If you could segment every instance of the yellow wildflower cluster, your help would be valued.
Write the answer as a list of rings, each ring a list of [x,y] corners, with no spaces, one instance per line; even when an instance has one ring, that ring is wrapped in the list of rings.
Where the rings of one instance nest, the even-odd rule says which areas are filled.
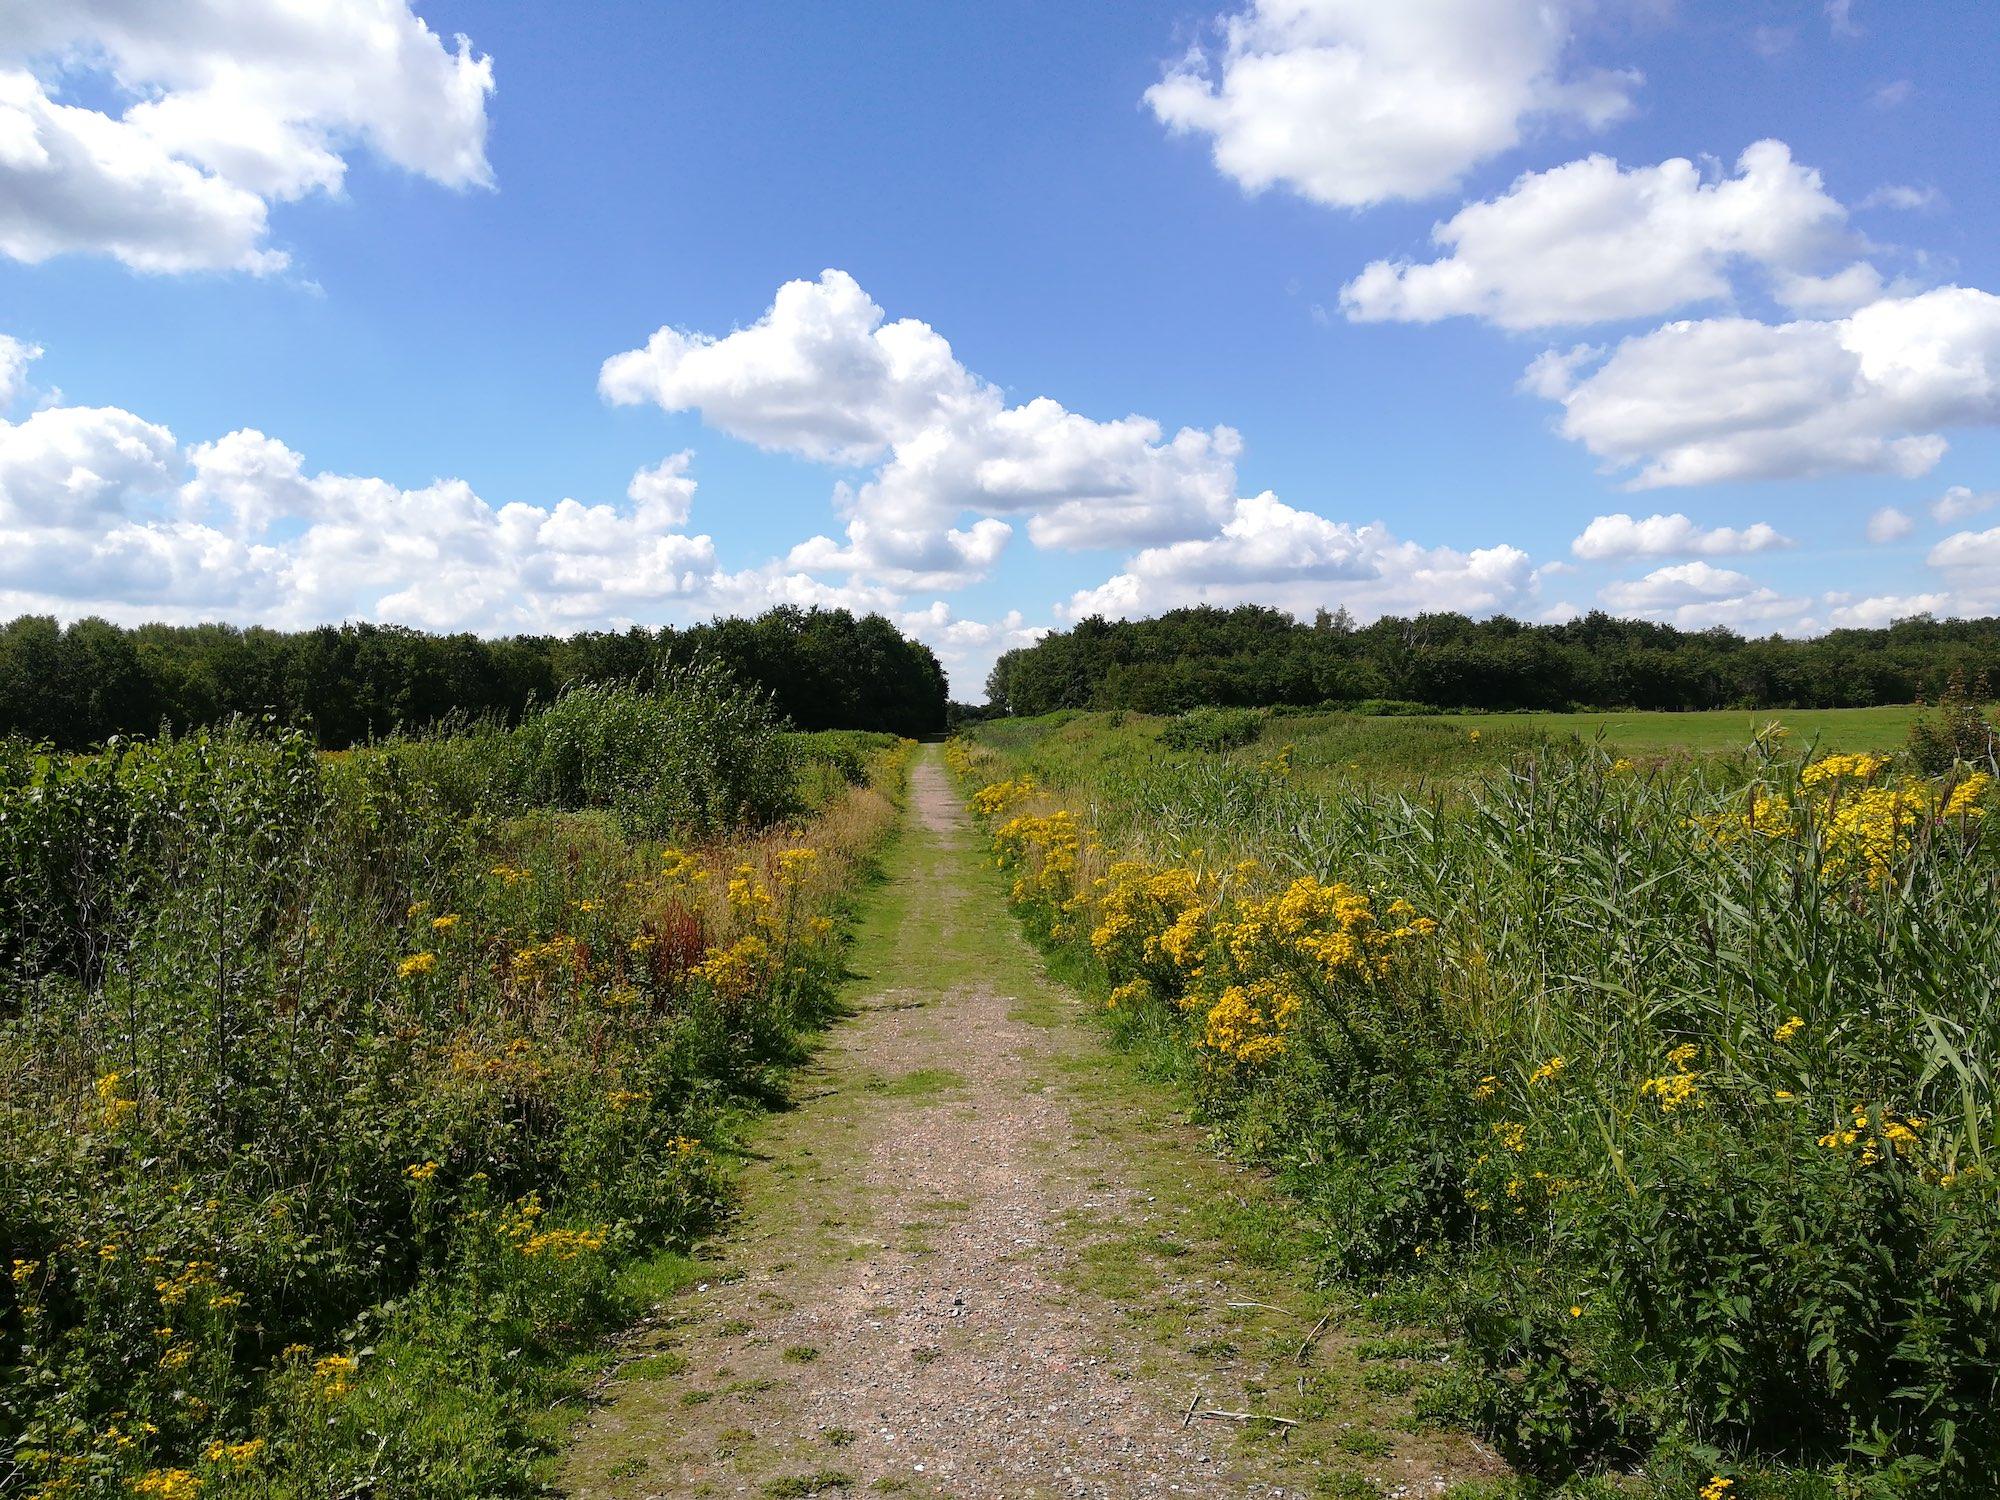
[[[1082,831],[1074,814],[1064,809],[1043,816],[1017,815],[1001,826],[993,838],[1001,865],[1022,871],[1011,892],[1013,901],[1023,905],[1038,901],[1055,908],[1063,908],[1073,894],[1082,846]]]
[[[742,999],[756,990],[762,979],[770,954],[769,946],[762,937],[752,932],[724,946],[712,946],[692,971],[695,977],[709,984],[717,995],[730,999]]]
[[[1532,1073],[1529,1080],[1530,1086],[1555,1081],[1567,1068],[1567,1059],[1561,1055],[1555,1055],[1537,1067]]]
[[[524,868],[502,863],[498,863],[491,868],[490,874],[504,886],[511,887],[522,883],[531,878],[532,872]]]
[[[1828,755],[1804,767],[1799,778],[1801,786],[1811,789],[1842,781],[1869,782],[1889,764],[1889,756],[1860,753]]]
[[[162,1307],[170,1309],[183,1306],[196,1291],[215,1282],[217,1267],[214,1262],[202,1260],[185,1261],[184,1268],[172,1276],[156,1280],[154,1290]]]
[[[1890,877],[1899,861],[1911,851],[1920,825],[1938,809],[1934,790],[1927,783],[1907,781],[1895,786],[1866,787],[1832,805],[1824,839],[1828,869],[1832,874],[1859,873],[1876,882]]]
[[[532,983],[565,969],[579,972],[584,966],[582,948],[577,939],[567,934],[557,934],[542,942],[527,944],[516,950],[509,959],[509,971],[515,982]]]
[[[425,951],[407,957],[398,964],[398,976],[405,979],[429,974],[434,971],[437,965],[436,953]]]
[[[1384,926],[1377,918],[1370,896],[1341,882],[1328,884],[1308,875],[1295,880],[1282,892],[1266,899],[1240,902],[1230,917],[1216,921],[1215,936],[1239,971],[1253,973],[1271,969],[1302,973],[1324,983],[1379,980],[1389,976],[1395,951],[1408,940],[1434,933],[1437,924],[1400,899],[1389,904],[1383,915],[1394,925]]]
[[[1202,978],[1222,986],[1201,1040],[1210,1049],[1244,1062],[1264,1061],[1283,1051],[1284,1036],[1307,994],[1326,996],[1348,985],[1378,983],[1390,975],[1397,950],[1409,940],[1431,934],[1437,925],[1400,899],[1382,913],[1392,925],[1383,925],[1368,894],[1340,882],[1329,884],[1306,875],[1269,897],[1244,899],[1214,917],[1212,927],[1216,962],[1205,967]]]
[[[776,860],[778,878],[781,884],[795,887],[808,878],[820,859],[820,852],[813,847],[801,846],[782,850]]]
[[[1123,1006],[1128,1008],[1136,1006],[1151,998],[1153,993],[1152,986],[1143,978],[1128,981],[1113,988],[1107,997],[1107,1009],[1116,1010]]]
[[[127,1074],[111,1070],[97,1079],[95,1091],[99,1106],[100,1125],[107,1130],[116,1130],[125,1125],[140,1107],[127,1093]]]
[[[758,920],[768,913],[772,905],[771,892],[759,882],[754,867],[746,862],[737,865],[727,888],[727,900],[732,911],[739,919]]]
[[[519,1243],[518,1251],[526,1259],[542,1258],[565,1263],[576,1260],[580,1256],[602,1250],[606,1241],[606,1230],[600,1227],[586,1230],[555,1229],[533,1233]]]
[[[1693,822],[1711,836],[1717,844],[1726,845],[1746,836],[1758,836],[1773,840],[1789,837],[1798,830],[1793,808],[1788,799],[1761,786],[1754,786],[1749,789],[1743,802],[1725,812],[1696,818]]]
[[[1082,860],[1102,847],[1067,808],[1043,814],[1014,813],[992,833],[997,866],[1016,872],[1011,895],[1017,905],[1038,907],[1053,918],[1049,935],[1060,943],[1070,935],[1068,920],[1075,913],[1114,987],[1106,1004],[1115,1011],[1158,999],[1199,1017],[1198,1044],[1215,1056],[1246,1065],[1264,1062],[1283,1053],[1286,1033],[1306,1004],[1354,984],[1377,984],[1391,976],[1401,947],[1436,931],[1436,923],[1399,899],[1379,912],[1371,895],[1342,883],[1301,876],[1273,894],[1254,894],[1262,866],[1244,860],[1231,877],[1210,886],[1197,849],[1174,863],[1119,858],[1095,879],[1084,880]],[[1022,781],[990,785],[972,799],[974,810],[998,820],[1020,800]]]
[[[234,1443],[217,1440],[208,1444],[203,1453],[204,1460],[211,1464],[232,1468],[243,1468],[255,1463],[260,1457],[265,1446],[265,1440],[261,1438],[252,1438]]]
[[[457,913],[447,913],[434,917],[429,924],[433,931],[441,933],[448,933],[459,925],[462,919]]]
[[[1685,1108],[1706,1108],[1706,1103],[1699,1086],[1700,1074],[1691,1067],[1692,1061],[1700,1050],[1694,1043],[1684,1043],[1670,1049],[1666,1056],[1668,1071],[1658,1076],[1646,1079],[1640,1086],[1641,1097],[1653,1097],[1663,1113],[1673,1113]]]
[[[1260,979],[1227,986],[1208,1011],[1200,1044],[1212,1051],[1240,1062],[1254,1064],[1270,1060],[1284,1052],[1284,1036],[1301,1004],[1298,994],[1274,979]]]
[[[1723,846],[1753,834],[1771,840],[1810,836],[1820,844],[1827,873],[1837,878],[1856,874],[1876,883],[1891,878],[1927,829],[1940,820],[1975,820],[1983,817],[1994,782],[1990,774],[1974,771],[1950,786],[1919,777],[1877,780],[1890,762],[1886,755],[1828,755],[1804,767],[1799,776],[1801,790],[1813,794],[1796,805],[1776,791],[1753,785],[1729,811],[1696,818],[1693,822]]]
[[[1773,1030],[1773,1040],[1780,1044],[1788,1043],[1805,1027],[1804,1019],[1796,1015],[1791,1015]]]
[[[1144,976],[1169,993],[1179,990],[1181,979],[1197,967],[1206,936],[1200,873],[1182,866],[1159,867],[1144,861],[1125,860],[1114,863],[1105,876],[1093,882],[1099,921],[1090,934],[1091,946],[1112,973]]]
[[[698,856],[671,846],[662,851],[662,863],[661,876],[666,881],[693,886],[703,884],[709,877],[709,871]]]
[[[439,1165],[435,1160],[426,1160],[409,1166],[404,1169],[404,1176],[410,1180],[421,1183],[430,1181],[434,1177]]]
[[[328,1400],[347,1396],[353,1388],[358,1362],[354,1357],[345,1355],[328,1355],[314,1362],[313,1372],[317,1393]]]
[[[1039,790],[1038,784],[1032,776],[1025,775],[983,787],[973,794],[970,804],[974,812],[983,817],[996,817],[1006,812]]]
[[[130,1482],[133,1494],[157,1500],[194,1500],[200,1493],[202,1481],[187,1469],[172,1468],[152,1470]]]
[[[642,1101],[647,1097],[645,1093],[621,1088],[609,1090],[607,1100],[614,1112],[622,1113],[628,1106]]]
[[[970,775],[974,767],[975,757],[971,743],[961,737],[954,736],[945,743],[943,753],[947,768],[954,776],[963,778]]]
[[[1817,1138],[1819,1145],[1830,1150],[1843,1150],[1860,1146],[1856,1159],[1860,1166],[1871,1166],[1885,1155],[1899,1156],[1920,1144],[1920,1133],[1929,1123],[1926,1119],[1887,1109],[1878,1110],[1872,1117],[1867,1106],[1856,1104],[1851,1107],[1849,1126],[1831,1131]]]

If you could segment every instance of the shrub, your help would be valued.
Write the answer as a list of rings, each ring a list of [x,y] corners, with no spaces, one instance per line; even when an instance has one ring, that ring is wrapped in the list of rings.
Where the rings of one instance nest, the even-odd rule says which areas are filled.
[[[2000,726],[1989,720],[1984,706],[1991,698],[1991,690],[1983,677],[1970,689],[1963,672],[1953,672],[1946,691],[1935,709],[1921,714],[1908,731],[1907,748],[1914,762],[1929,775],[1940,775],[1959,762],[1983,766],[2000,771]]]
[[[676,828],[706,834],[746,823],[761,826],[794,810],[795,745],[784,733],[768,695],[741,686],[717,662],[700,661],[664,670],[654,691],[585,684],[570,688],[552,706],[527,718],[505,741],[505,791],[511,803],[572,809],[613,808],[632,834],[658,836]]]
[[[1161,742],[1174,749],[1219,752],[1242,747],[1256,741],[1269,717],[1265,710],[1204,707],[1190,710],[1169,720],[1160,731]]]

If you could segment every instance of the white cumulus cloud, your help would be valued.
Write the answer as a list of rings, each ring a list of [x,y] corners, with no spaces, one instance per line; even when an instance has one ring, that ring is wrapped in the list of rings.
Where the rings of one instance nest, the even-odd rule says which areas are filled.
[[[1928,507],[1932,518],[1940,524],[1953,524],[1984,512],[2000,503],[2000,491],[1975,492],[1966,486],[1952,486]]]
[[[2000,526],[1979,532],[1961,531],[1943,539],[1932,548],[1927,559],[1932,566],[1953,571],[1975,571],[1993,576],[1994,581],[2000,581]]]
[[[26,374],[29,364],[43,353],[40,347],[7,335],[0,335],[0,415],[4,412],[26,388]]]
[[[94,528],[125,514],[133,497],[163,493],[170,487],[176,451],[171,432],[117,408],[51,407],[34,412],[17,424],[0,421],[0,524],[38,527],[67,532]]]
[[[1810,599],[1782,595],[1739,572],[1698,560],[1659,568],[1638,579],[1613,582],[1600,590],[1599,599],[1616,611],[1660,620],[1682,628],[1697,629],[1720,625],[1741,629],[1783,621],[1796,625],[1802,612],[1811,605]]]
[[[1090,419],[1045,396],[1010,406],[999,389],[965,369],[941,334],[914,318],[891,321],[849,274],[829,269],[816,280],[787,282],[757,322],[720,337],[663,326],[644,346],[607,358],[600,373],[600,392],[616,405],[652,402],[669,411],[691,410],[720,432],[832,465],[873,468],[866,478],[835,493],[847,522],[844,539],[814,537],[793,550],[796,567],[849,572],[911,589],[951,588],[988,572],[1015,531],[1003,516],[1023,517],[1034,545],[1065,549],[1139,545],[1200,534],[1228,515],[1241,439],[1231,428],[1183,429],[1171,436],[1146,416]]]
[[[1826,192],[1818,172],[1794,162],[1784,142],[1765,139],[1743,151],[1733,176],[1710,181],[1686,158],[1626,169],[1601,154],[1521,177],[1500,197],[1468,205],[1432,231],[1433,241],[1451,253],[1431,263],[1376,260],[1341,290],[1342,309],[1353,320],[1431,322],[1460,314],[1517,330],[1640,317],[1730,296],[1735,266],[1760,267],[1784,302],[1845,311],[1880,294],[1880,277],[1864,262],[1830,266],[1855,246],[1844,207]]]
[[[1020,610],[1008,610],[997,619],[982,620],[960,616],[947,601],[937,600],[923,608],[896,612],[891,616],[901,630],[931,647],[952,681],[954,697],[969,698],[978,693],[998,656],[1008,650],[1031,645],[1050,632],[1047,627],[1028,626]]]
[[[1222,20],[1220,47],[1193,51],[1145,94],[1147,105],[1171,132],[1209,137],[1217,168],[1253,192],[1281,184],[1316,202],[1346,208],[1429,196],[1453,187],[1471,167],[1516,145],[1531,121],[1554,120],[1600,127],[1629,113],[1636,74],[1581,70],[1568,61],[1578,0],[1254,0],[1249,9]]]
[[[1825,610],[1825,619],[1830,626],[1844,628],[1883,628],[1898,620],[1920,615],[1945,615],[1954,613],[1956,602],[1951,594],[1939,592],[1871,596],[1858,599],[1842,599]],[[1830,602],[1839,596],[1828,596]]]
[[[1891,543],[1909,535],[1915,528],[1916,521],[1905,512],[1895,507],[1885,506],[1874,510],[1868,518],[1865,529],[1868,541],[1878,544]]]
[[[1571,544],[1573,555],[1591,561],[1653,556],[1716,556],[1754,553],[1792,545],[1791,540],[1763,521],[1741,529],[1726,527],[1702,528],[1682,513],[1654,514],[1639,520],[1623,512],[1595,517]]]
[[[1073,619],[1095,614],[1133,618],[1188,604],[1266,603],[1306,616],[1319,607],[1346,607],[1361,619],[1388,613],[1446,609],[1477,613],[1510,607],[1527,597],[1533,586],[1533,568],[1527,553],[1507,545],[1461,551],[1446,547],[1427,548],[1395,536],[1379,523],[1357,526],[1286,505],[1268,492],[1238,501],[1231,519],[1213,536],[1142,550],[1105,583],[1076,593],[1059,612]]]
[[[1735,317],[1675,322],[1623,341],[1607,355],[1587,348],[1545,355],[1530,368],[1523,386],[1563,405],[1559,430],[1617,470],[1636,470],[1628,482],[1634,488],[1847,472],[1881,472],[1913,478],[1930,470],[1948,448],[1942,429],[2000,422],[2000,296],[1954,285],[1906,297],[1885,297],[1840,320],[1771,324]]]
[[[0,0],[0,253],[34,263],[62,253],[101,253],[146,272],[280,270],[288,258],[268,245],[268,204],[342,190],[347,152],[359,145],[397,166],[453,188],[489,185],[486,101],[493,88],[492,66],[461,37],[448,46],[403,0],[324,0],[308,6],[279,0],[206,0],[136,5],[120,0]],[[81,75],[90,78],[93,106],[64,100],[66,86]]]

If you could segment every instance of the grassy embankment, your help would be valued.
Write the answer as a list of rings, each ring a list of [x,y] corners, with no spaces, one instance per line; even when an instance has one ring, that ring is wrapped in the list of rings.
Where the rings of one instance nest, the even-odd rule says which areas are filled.
[[[2000,1034],[2000,858],[1983,822],[1997,804],[1990,778],[1967,765],[1935,778],[1878,755],[1806,756],[1774,736],[1709,756],[1659,744],[1552,742],[1545,718],[1361,720],[1328,715],[1179,725],[1114,714],[995,724],[953,748],[1029,930],[1100,994],[1113,1030],[1195,1093],[1202,1114],[1237,1152],[1270,1166],[1318,1227],[1327,1268],[1455,1336],[1455,1355],[1425,1397],[1433,1413],[1488,1433],[1536,1484],[1715,1498],[1984,1494],[2000,1482],[2000,1354],[1990,1337],[2000,1294],[2000,1134],[1993,1089]],[[1889,749],[1890,721],[1775,714],[1805,724]]]
[[[733,1113],[764,1099],[833,1003],[850,894],[894,820],[908,746],[887,736],[784,734],[761,703],[699,669],[655,697],[581,690],[521,727],[391,744],[329,762],[299,736],[243,725],[71,760],[16,747],[0,757],[0,1403],[0,1492],[42,1496],[449,1496],[539,1492],[539,1464],[563,1422],[549,1407],[586,1379],[597,1338],[669,1289],[687,1267],[676,1251],[717,1216],[727,1195],[717,1147]]]

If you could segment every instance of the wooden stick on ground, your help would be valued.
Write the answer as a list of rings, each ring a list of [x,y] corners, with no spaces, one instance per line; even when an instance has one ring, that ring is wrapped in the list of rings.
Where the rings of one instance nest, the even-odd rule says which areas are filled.
[[[1270,1414],[1247,1411],[1233,1411],[1218,1409],[1209,1409],[1201,1413],[1204,1419],[1223,1419],[1241,1421],[1262,1421],[1280,1425],[1288,1428],[1300,1425],[1296,1420]]]
[[[1313,1346],[1327,1326],[1331,1316],[1330,1312],[1321,1317],[1299,1347],[1295,1357],[1302,1364]]]

